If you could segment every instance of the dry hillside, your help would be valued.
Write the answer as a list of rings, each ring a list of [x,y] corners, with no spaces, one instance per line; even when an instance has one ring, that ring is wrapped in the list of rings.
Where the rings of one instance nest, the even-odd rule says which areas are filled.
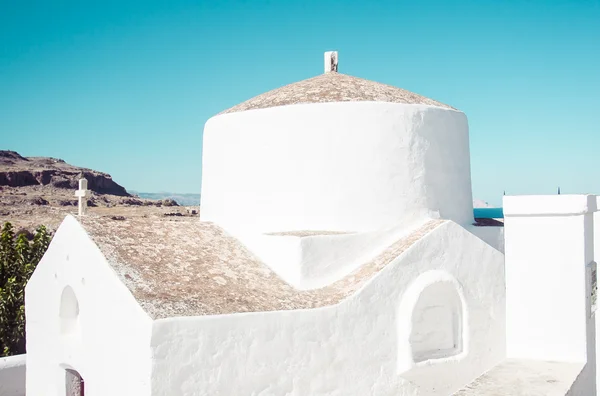
[[[161,200],[144,199],[128,193],[124,187],[115,182],[109,174],[94,170],[71,165],[60,159],[45,157],[24,157],[13,151],[0,151],[0,224],[10,220],[18,229],[22,228],[30,230],[38,225],[43,224],[54,230],[60,223],[67,213],[77,213],[77,199],[74,194],[78,186],[78,180],[83,177],[88,180],[89,197],[87,201],[90,212],[110,217],[155,216],[174,216],[178,217],[191,215],[194,209],[179,207],[175,201],[169,199]]]

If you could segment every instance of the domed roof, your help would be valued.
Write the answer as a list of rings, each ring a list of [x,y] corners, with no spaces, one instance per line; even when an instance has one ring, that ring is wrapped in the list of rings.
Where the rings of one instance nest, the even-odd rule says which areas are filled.
[[[444,108],[453,109],[453,107],[403,89],[380,83],[339,73],[332,70],[337,70],[337,62],[335,68],[321,75],[284,86],[264,93],[230,108],[220,113],[221,114],[296,104],[360,101],[372,101],[411,104],[419,104],[436,106]]]

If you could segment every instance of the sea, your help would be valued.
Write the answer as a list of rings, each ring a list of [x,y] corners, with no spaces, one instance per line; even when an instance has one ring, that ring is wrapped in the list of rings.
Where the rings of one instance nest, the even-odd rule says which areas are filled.
[[[504,218],[503,212],[503,208],[474,208],[474,217],[476,218],[489,219],[497,219]]]
[[[155,199],[163,199],[170,198],[175,200],[179,205],[186,206],[198,206],[200,203],[200,194],[195,193],[185,194],[180,194],[167,192],[153,193],[149,193],[132,191],[130,192],[142,198]],[[500,219],[504,217],[502,208],[474,208],[474,218],[491,219]]]

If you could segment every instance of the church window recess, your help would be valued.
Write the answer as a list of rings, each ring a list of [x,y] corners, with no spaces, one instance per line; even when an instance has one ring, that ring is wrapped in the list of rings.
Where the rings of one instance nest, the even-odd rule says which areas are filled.
[[[409,339],[410,347],[412,351],[412,358],[415,363],[421,362],[426,360],[446,358],[461,353],[463,349],[463,309],[461,299],[453,283],[441,281],[430,284],[420,294],[411,317],[412,329]]]
[[[79,309],[79,304],[76,296],[73,290],[70,286],[66,286],[63,290],[61,297],[59,314],[60,324],[60,331],[62,335],[68,335],[74,333],[78,327]]]

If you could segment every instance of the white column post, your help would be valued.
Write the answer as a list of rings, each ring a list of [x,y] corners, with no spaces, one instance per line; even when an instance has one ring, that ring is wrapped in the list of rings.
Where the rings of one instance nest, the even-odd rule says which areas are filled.
[[[596,197],[589,195],[554,195],[550,196],[505,196],[503,202],[505,221],[506,319],[507,343],[507,357],[512,358],[572,362],[587,362],[588,330],[590,322],[591,271],[593,263],[593,213],[596,209]]]
[[[324,53],[324,72],[326,73],[333,72],[337,72],[338,70],[338,52],[336,51],[329,51]]]

